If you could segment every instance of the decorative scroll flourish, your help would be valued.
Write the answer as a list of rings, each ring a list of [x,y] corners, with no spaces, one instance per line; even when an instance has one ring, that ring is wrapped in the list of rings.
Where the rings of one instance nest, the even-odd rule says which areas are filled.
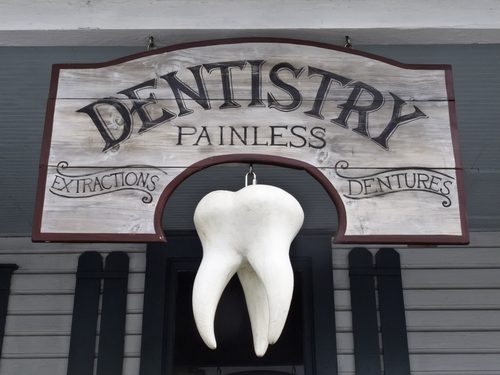
[[[364,199],[387,195],[398,192],[411,191],[425,192],[437,195],[443,198],[442,207],[450,207],[452,204],[449,196],[452,190],[452,186],[455,182],[455,178],[444,173],[429,168],[413,167],[394,168],[385,170],[371,174],[360,176],[349,176],[344,173],[349,169],[349,163],[344,160],[336,162],[335,169],[337,176],[346,180],[348,184],[347,191],[343,196],[350,199]]]
[[[130,165],[105,169],[94,172],[83,174],[68,174],[67,169],[69,165],[67,161],[62,161],[57,164],[56,171],[58,172],[54,175],[49,187],[49,191],[54,195],[65,198],[89,198],[111,193],[128,190],[137,191],[143,194],[141,199],[143,203],[148,204],[153,201],[153,197],[152,193],[157,189],[162,174],[167,176],[167,173],[161,169],[153,166],[145,165]]]

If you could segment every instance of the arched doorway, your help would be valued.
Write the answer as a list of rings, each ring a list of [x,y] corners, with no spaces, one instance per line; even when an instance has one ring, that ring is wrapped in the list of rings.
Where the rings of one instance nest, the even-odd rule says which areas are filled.
[[[304,170],[293,169],[259,164],[253,166],[260,183],[274,185],[285,189],[296,197],[304,208],[306,219],[305,227],[292,245],[291,255],[295,276],[295,288],[292,306],[283,335],[261,360],[253,352],[249,321],[239,282],[234,279],[223,295],[216,316],[216,334],[221,343],[216,351],[210,351],[201,341],[194,325],[191,309],[191,297],[192,283],[201,258],[201,246],[193,229],[192,216],[198,200],[211,190],[237,190],[244,186],[244,176],[248,169],[248,163],[232,163],[209,167],[187,177],[169,197],[163,220],[166,231],[167,244],[153,244],[148,247],[141,360],[141,374],[166,374],[173,375],[196,374],[210,375],[254,372],[258,373],[319,374],[317,368],[336,373],[335,327],[333,285],[331,274],[331,239],[337,224],[335,207],[330,197],[319,183]]]

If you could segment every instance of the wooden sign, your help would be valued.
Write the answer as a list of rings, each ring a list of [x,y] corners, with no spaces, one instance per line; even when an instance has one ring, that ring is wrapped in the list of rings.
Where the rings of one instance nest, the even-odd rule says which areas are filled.
[[[233,162],[264,163],[307,170],[326,189],[337,207],[340,222],[335,241],[347,243],[466,243],[468,239],[464,202],[462,171],[459,158],[451,67],[444,65],[406,65],[357,51],[316,43],[261,38],[255,39],[211,41],[165,48],[101,64],[55,65],[47,111],[33,239],[39,241],[164,241],[161,219],[166,201],[178,185],[190,175],[211,165]]]

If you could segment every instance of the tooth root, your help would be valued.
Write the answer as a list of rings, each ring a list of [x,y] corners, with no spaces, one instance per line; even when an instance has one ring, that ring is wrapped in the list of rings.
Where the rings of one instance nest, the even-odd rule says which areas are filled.
[[[192,303],[195,322],[201,337],[207,346],[213,350],[217,347],[214,329],[214,322],[217,305],[226,286],[241,264],[241,257],[234,251],[221,248],[203,248],[203,258],[196,276],[193,287]]]
[[[259,249],[251,248],[248,254],[248,259],[251,265],[260,279],[266,291],[267,299],[269,307],[269,319],[268,340],[269,344],[273,344],[279,339],[285,324],[290,306],[293,293],[294,281],[293,271],[288,254],[289,245],[280,244],[280,246],[276,245],[267,246]],[[265,257],[261,256],[265,252]]]
[[[243,289],[250,319],[255,353],[258,357],[262,357],[268,349],[269,309],[267,294],[264,285],[255,272],[247,263],[239,269],[237,273]]]

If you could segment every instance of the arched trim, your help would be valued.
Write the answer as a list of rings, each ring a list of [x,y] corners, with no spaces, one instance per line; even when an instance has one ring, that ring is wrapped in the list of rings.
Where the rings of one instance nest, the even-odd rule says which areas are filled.
[[[162,224],[163,213],[165,206],[172,194],[182,182],[192,175],[202,170],[215,165],[230,163],[244,163],[265,164],[302,170],[307,172],[318,181],[328,194],[336,207],[339,225],[336,237],[336,242],[343,242],[346,226],[346,213],[344,204],[337,191],[325,175],[312,165],[295,159],[275,156],[256,154],[232,154],[219,156],[210,157],[197,162],[188,167],[167,185],[160,196],[155,210],[154,221],[156,237],[163,241],[166,241]]]

